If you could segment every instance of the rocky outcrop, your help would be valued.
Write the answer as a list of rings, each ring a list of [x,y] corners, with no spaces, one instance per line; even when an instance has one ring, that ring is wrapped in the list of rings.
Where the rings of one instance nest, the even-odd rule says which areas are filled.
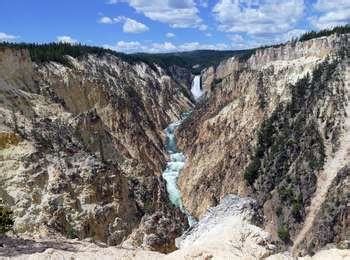
[[[14,210],[16,232],[40,236],[55,236],[59,233],[66,237],[83,239],[87,237],[114,245],[126,240],[131,233],[141,227],[139,242],[134,245],[165,251],[174,247],[174,240],[186,227],[186,217],[169,203],[161,173],[167,158],[163,143],[164,136],[163,129],[191,107],[192,103],[186,96],[187,90],[172,79],[164,70],[156,66],[151,67],[143,63],[129,63],[112,55],[106,54],[101,56],[91,55],[79,58],[68,57],[65,65],[53,62],[37,64],[31,62],[29,53],[25,50],[2,48],[0,52],[0,134],[0,198]],[[151,223],[147,230],[147,237],[143,230],[149,218],[159,218],[174,225],[158,225],[157,221]],[[147,239],[152,235],[154,239]]]
[[[209,209],[206,213],[204,218],[191,229],[185,233],[178,241],[179,249],[167,255],[150,251],[130,249],[124,247],[109,247],[103,244],[99,243],[92,244],[87,241],[69,240],[65,239],[45,240],[20,239],[11,237],[0,237],[0,243],[2,246],[0,253],[0,259],[85,259],[147,259],[158,260],[196,259],[200,260],[213,259],[253,259],[287,260],[298,259],[303,260],[310,259],[340,259],[345,260],[350,258],[350,250],[328,249],[321,250],[313,256],[301,257],[292,257],[289,252],[275,253],[277,247],[271,243],[270,235],[265,231],[253,224],[255,222],[257,205],[255,201],[249,198],[239,198],[238,196],[228,195],[221,202],[218,206]]]
[[[257,205],[255,201],[249,198],[243,198],[233,195],[228,195],[215,207],[209,208],[203,218],[179,238],[175,240],[179,250],[171,254],[173,256],[178,256],[178,259],[192,258],[200,252],[203,257],[212,257],[220,259],[244,258],[251,259],[260,259],[272,254],[277,247],[271,243],[270,235],[254,224],[257,218]]]
[[[257,205],[255,201],[249,198],[239,198],[238,196],[228,195],[221,202],[218,206],[209,209],[204,218],[197,223],[177,240],[177,245],[179,249],[167,255],[148,253],[144,251],[130,250],[126,249],[124,243],[122,248],[104,248],[93,245],[88,246],[88,243],[69,240],[57,242],[55,241],[44,241],[18,240],[15,246],[14,244],[15,239],[0,239],[0,243],[7,248],[12,247],[12,252],[7,254],[14,257],[29,254],[33,257],[39,258],[50,255],[53,257],[61,253],[67,257],[96,257],[101,254],[119,259],[140,259],[145,256],[148,259],[243,259],[260,259],[268,256],[272,254],[276,247],[271,243],[269,234],[253,224],[256,217],[256,211]],[[74,251],[80,252],[77,255]]]
[[[168,69],[168,73],[170,74],[172,79],[179,83],[185,88],[189,90],[190,90],[192,82],[194,77],[192,74],[188,69],[180,67],[176,65],[172,65],[167,68]]]
[[[344,123],[347,116],[346,109],[348,103],[344,62],[348,54],[348,35],[334,35],[290,44],[258,50],[246,60],[233,58],[221,63],[217,68],[209,68],[203,74],[203,81],[206,98],[196,106],[190,118],[184,122],[177,133],[180,148],[187,154],[188,161],[179,179],[184,205],[195,217],[201,218],[208,207],[215,205],[227,194],[231,193],[243,196],[250,195],[256,198],[265,217],[263,223],[267,231],[271,232],[273,239],[278,239],[289,245],[302,228],[307,215],[314,210],[308,208],[315,194],[332,191],[325,188],[316,193],[318,180],[323,178],[323,167],[341,147],[339,143],[343,136],[349,133]]]

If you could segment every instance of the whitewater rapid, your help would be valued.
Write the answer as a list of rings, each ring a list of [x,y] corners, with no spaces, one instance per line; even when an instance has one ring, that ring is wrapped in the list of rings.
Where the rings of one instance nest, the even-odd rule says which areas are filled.
[[[185,164],[186,159],[183,153],[179,151],[176,144],[175,131],[178,126],[187,118],[190,113],[191,112],[185,113],[181,116],[181,119],[168,125],[169,126],[165,129],[166,139],[166,145],[165,143],[166,150],[169,156],[169,160],[164,171],[162,175],[166,182],[166,186],[169,198],[171,202],[183,212],[187,215],[190,227],[195,223],[196,223],[195,219],[190,215],[183,205],[180,191],[177,184],[179,175]],[[197,100],[201,97],[203,93],[200,82],[201,80],[200,76],[195,76],[191,87],[191,91],[195,99]]]
[[[181,124],[182,120],[172,123],[167,127],[165,131],[166,135],[166,150],[169,155],[170,159],[167,163],[166,169],[163,173],[163,177],[166,181],[166,185],[170,201],[177,207],[178,207],[182,210],[184,209],[182,204],[181,195],[179,190],[177,184],[178,177],[180,172],[183,168],[185,164],[185,157],[183,153],[179,152],[176,145],[175,134],[175,129]]]

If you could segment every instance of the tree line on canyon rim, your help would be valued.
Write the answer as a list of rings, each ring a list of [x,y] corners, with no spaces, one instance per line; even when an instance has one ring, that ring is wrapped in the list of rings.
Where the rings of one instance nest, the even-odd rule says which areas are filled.
[[[177,66],[185,68],[195,74],[200,73],[202,69],[211,66],[216,66],[223,60],[232,56],[236,56],[243,61],[247,59],[254,54],[256,50],[272,47],[281,46],[282,44],[263,46],[257,48],[245,50],[228,50],[224,51],[208,50],[200,50],[185,52],[161,53],[141,53],[127,54],[109,49],[81,44],[74,44],[58,42],[41,44],[33,43],[19,43],[1,42],[0,49],[6,47],[18,49],[27,49],[29,50],[32,61],[39,63],[53,61],[69,66],[71,65],[65,56],[68,55],[77,58],[92,54],[99,56],[110,54],[120,58],[125,61],[132,64],[139,62],[143,62],[147,64],[157,71],[154,65],[155,63],[167,71],[170,66]],[[328,36],[335,33],[340,34],[350,33],[350,24],[342,26],[338,26],[331,29],[327,29],[316,32],[314,31],[308,32],[297,38],[292,39],[292,43],[301,42],[315,38],[324,36]]]

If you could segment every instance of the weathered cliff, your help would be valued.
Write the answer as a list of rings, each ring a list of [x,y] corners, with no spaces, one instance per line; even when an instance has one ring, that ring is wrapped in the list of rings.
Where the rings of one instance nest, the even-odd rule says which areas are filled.
[[[216,68],[208,68],[203,74],[203,81],[206,97],[197,106],[189,119],[185,121],[177,133],[180,149],[184,150],[188,160],[179,181],[185,207],[196,217],[201,217],[208,207],[215,205],[227,194],[250,195],[257,199],[264,217],[263,225],[274,237],[289,245],[294,239],[298,244],[309,231],[310,223],[314,222],[314,215],[318,214],[325,195],[330,193],[329,185],[347,160],[345,152],[348,148],[348,107],[349,80],[346,76],[346,62],[349,48],[348,35],[333,35],[303,42],[291,43],[277,47],[259,49],[247,59],[232,58],[222,63]],[[338,221],[334,219],[335,225],[343,225]],[[318,248],[326,243],[320,242]],[[328,239],[328,243],[334,240]]]
[[[174,239],[182,233],[187,224],[184,215],[169,203],[161,173],[166,161],[166,154],[163,143],[163,128],[192,106],[186,89],[176,82],[159,67],[155,66],[150,67],[144,63],[129,63],[112,55],[107,54],[100,56],[93,55],[77,58],[68,57],[65,65],[53,62],[48,62],[37,64],[32,62],[28,51],[4,48],[0,50],[0,173],[0,198],[14,210],[16,232],[44,236],[61,234],[67,237],[90,238],[103,241],[113,245],[122,242],[133,232],[139,232],[141,235],[135,245],[165,252],[174,249]],[[163,225],[156,222],[145,230],[143,222],[151,218],[163,219]]]

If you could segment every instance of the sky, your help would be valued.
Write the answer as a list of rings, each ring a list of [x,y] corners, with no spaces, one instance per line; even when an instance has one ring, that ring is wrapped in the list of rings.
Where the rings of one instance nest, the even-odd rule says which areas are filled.
[[[140,52],[163,52],[186,51],[198,49],[208,49],[231,50],[244,49],[286,41],[307,31],[322,29],[350,23],[350,0],[0,0],[0,41],[45,43],[43,42],[59,42],[80,43],[96,46],[100,46],[127,53]]]

